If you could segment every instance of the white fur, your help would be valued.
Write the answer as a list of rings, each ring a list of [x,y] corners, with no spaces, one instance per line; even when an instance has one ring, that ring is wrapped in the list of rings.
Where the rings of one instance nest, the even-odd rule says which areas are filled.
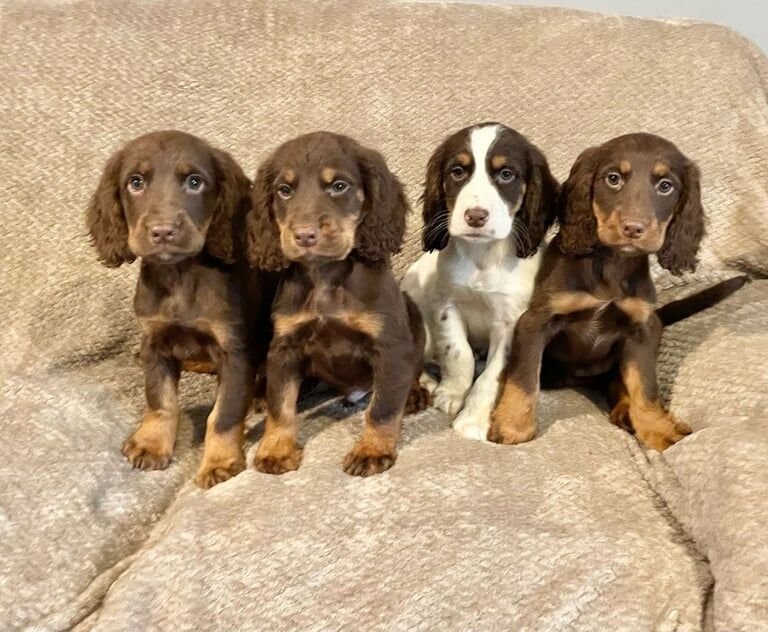
[[[528,305],[542,256],[541,250],[526,260],[517,258],[513,241],[509,236],[513,222],[508,205],[495,188],[486,171],[486,156],[498,132],[498,126],[486,126],[471,131],[470,142],[476,167],[471,179],[460,191],[452,214],[450,240],[442,251],[425,254],[409,268],[400,286],[417,302],[423,316],[427,333],[425,360],[438,363],[441,373],[441,381],[434,391],[434,405],[455,418],[452,426],[466,438],[485,440],[516,321]],[[457,218],[465,225],[464,210],[479,205],[489,210],[489,222],[496,237],[482,240],[465,237]],[[473,384],[476,352],[487,352],[486,368]]]

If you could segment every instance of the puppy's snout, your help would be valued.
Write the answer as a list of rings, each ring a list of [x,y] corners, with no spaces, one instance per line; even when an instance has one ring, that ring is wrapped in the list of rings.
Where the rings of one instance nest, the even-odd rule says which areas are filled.
[[[482,227],[487,223],[489,215],[488,211],[481,207],[474,207],[467,210],[464,215],[466,223],[471,227],[476,228]]]
[[[629,239],[639,239],[645,232],[647,227],[645,223],[638,221],[624,221],[621,225],[622,234]]]
[[[304,247],[312,247],[318,242],[319,230],[313,227],[297,227],[293,229],[294,237],[298,245]]]
[[[158,224],[153,224],[148,227],[150,236],[153,243],[158,245],[166,243],[173,243],[178,236],[179,232],[178,224],[174,223],[156,223]]]

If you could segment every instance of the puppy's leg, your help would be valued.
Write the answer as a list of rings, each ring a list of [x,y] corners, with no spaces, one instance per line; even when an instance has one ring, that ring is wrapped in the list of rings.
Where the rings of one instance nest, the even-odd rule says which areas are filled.
[[[281,474],[298,468],[303,454],[297,443],[297,416],[296,407],[301,381],[301,366],[302,358],[299,352],[281,343],[279,339],[272,343],[267,361],[267,412],[264,434],[259,444],[255,459],[255,467],[260,471],[272,474]]]
[[[670,412],[663,408],[659,400],[656,373],[656,358],[662,330],[661,321],[654,313],[645,325],[625,341],[621,359],[621,374],[627,394],[628,402],[628,416],[637,437],[646,448],[662,451],[691,432],[690,426],[676,419]],[[622,401],[612,410],[612,418],[619,418],[621,411]]]
[[[141,357],[144,369],[147,406],[139,427],[123,444],[122,451],[134,467],[144,470],[165,469],[170,463],[176,438],[179,413],[177,394],[177,390],[180,373],[180,364],[175,358],[162,354],[152,342],[151,337],[145,336],[142,342]]]
[[[510,325],[500,324],[491,331],[487,365],[485,369],[475,382],[470,391],[465,401],[464,406],[453,422],[453,428],[466,438],[486,441],[490,424],[490,417],[500,389],[500,378],[504,370],[512,336],[512,329]]]
[[[416,353],[410,341],[404,341],[400,344],[391,344],[379,349],[374,359],[374,375],[372,400],[365,412],[365,421],[362,435],[353,448],[344,459],[343,470],[352,475],[365,476],[379,473],[388,469],[394,464],[396,457],[396,448],[399,437],[402,418],[416,368]]]
[[[406,415],[424,410],[430,403],[432,391],[424,385],[422,372],[424,355],[427,344],[427,333],[419,309],[406,293],[404,294],[409,320],[409,324],[416,358],[414,364],[414,376],[407,399],[405,410]]]
[[[463,405],[465,397],[472,384],[475,363],[472,349],[468,341],[466,327],[458,308],[454,304],[449,304],[437,312],[434,347],[435,355],[440,366],[441,376],[440,382],[434,392],[434,405],[451,416],[455,416]]]
[[[253,396],[254,372],[244,350],[234,351],[230,350],[219,370],[219,386],[216,401],[207,421],[203,457],[195,479],[199,487],[207,489],[234,476],[243,471],[245,464],[243,452],[244,434],[244,421]]]
[[[534,437],[536,429],[535,409],[539,391],[541,365],[544,349],[555,333],[548,316],[540,316],[528,310],[518,320],[513,336],[509,361],[503,380],[501,395],[492,414],[490,427],[488,433],[488,440],[499,443],[514,444],[528,441]]]

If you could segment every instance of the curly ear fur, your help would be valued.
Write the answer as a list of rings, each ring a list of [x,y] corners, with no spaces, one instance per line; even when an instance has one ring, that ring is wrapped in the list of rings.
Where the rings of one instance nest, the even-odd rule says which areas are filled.
[[[551,172],[545,157],[537,148],[531,147],[528,154],[529,174],[524,199],[521,207],[515,217],[512,234],[516,235],[516,255],[521,258],[533,255],[538,249],[554,219],[555,213],[555,202],[558,188],[558,184]]]
[[[597,224],[592,207],[593,183],[598,164],[597,157],[597,148],[589,148],[581,153],[574,164],[567,180],[563,185],[558,197],[557,210],[559,225],[559,247],[563,253],[576,256],[588,254],[598,245]]]
[[[382,155],[374,150],[358,147],[358,161],[363,179],[365,197],[362,220],[357,228],[355,251],[362,258],[373,262],[387,260],[390,255],[400,251],[406,226],[406,221],[410,208],[401,183],[395,175],[388,168]]]
[[[698,262],[697,253],[701,242],[705,234],[705,218],[700,197],[700,173],[698,167],[693,163],[687,163],[683,179],[683,191],[666,232],[664,244],[656,255],[660,265],[674,274],[679,275],[686,271],[694,271]]]
[[[280,244],[280,233],[273,214],[273,198],[272,183],[275,177],[272,159],[270,158],[259,167],[254,183],[251,195],[251,208],[246,219],[247,243],[247,256],[251,265],[263,270],[274,271],[280,271],[289,267],[290,263],[283,254]]]
[[[424,251],[443,250],[449,242],[448,226],[449,222],[449,215],[443,185],[443,174],[446,144],[444,143],[437,148],[428,161],[426,179],[421,199],[423,206],[422,215],[423,221],[422,242]]]
[[[250,183],[241,168],[228,152],[212,148],[213,163],[217,180],[218,196],[214,213],[206,234],[205,250],[212,256],[226,263],[230,264],[234,262],[236,257],[236,249],[233,236],[234,224],[238,215],[242,210],[247,202],[250,191]]]
[[[99,260],[108,267],[117,267],[126,262],[131,262],[135,260],[135,256],[130,250],[128,244],[129,233],[120,198],[120,170],[123,159],[123,151],[118,151],[110,157],[105,166],[96,190],[91,199],[86,214],[87,227],[91,240],[97,251]]]

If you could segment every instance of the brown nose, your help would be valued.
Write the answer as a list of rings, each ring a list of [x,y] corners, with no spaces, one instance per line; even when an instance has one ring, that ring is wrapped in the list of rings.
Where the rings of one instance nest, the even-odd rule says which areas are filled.
[[[479,228],[485,225],[488,219],[489,214],[488,211],[480,207],[474,207],[467,210],[464,215],[466,223],[471,227],[475,228]]]
[[[646,230],[646,226],[643,222],[635,221],[626,221],[621,224],[621,229],[624,236],[630,239],[636,239],[642,236]]]
[[[176,224],[164,223],[162,224],[156,224],[149,226],[149,232],[153,243],[157,244],[170,243],[174,242],[178,234],[178,227]]]
[[[297,243],[303,247],[312,247],[318,242],[318,231],[316,228],[308,227],[300,227],[294,229],[294,236]]]

